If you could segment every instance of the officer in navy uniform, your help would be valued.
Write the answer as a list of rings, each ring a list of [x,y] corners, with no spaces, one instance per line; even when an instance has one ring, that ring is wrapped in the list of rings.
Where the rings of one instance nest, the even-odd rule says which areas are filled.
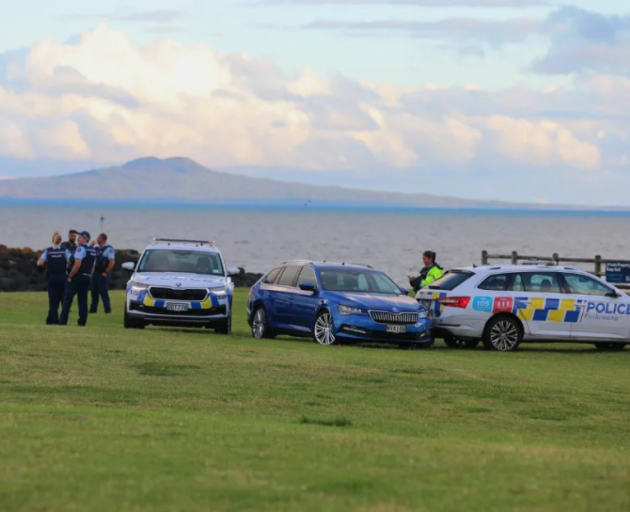
[[[59,309],[63,301],[65,288],[67,280],[67,270],[66,249],[62,248],[62,237],[58,232],[54,232],[52,239],[53,245],[43,252],[37,263],[41,267],[46,266],[47,286],[49,302],[49,309],[46,321],[46,325],[57,325],[59,322]]]
[[[92,287],[90,313],[96,313],[98,309],[99,297],[102,298],[104,311],[106,315],[111,313],[111,304],[108,291],[110,274],[115,264],[115,252],[112,246],[107,244],[108,237],[105,233],[101,233],[97,238],[96,257],[96,261],[94,273],[92,280]]]
[[[61,247],[66,250],[67,268],[67,273],[69,273],[73,266],[74,262],[74,254],[78,246],[76,240],[78,235],[78,231],[74,229],[70,229],[68,235],[68,240],[62,243]],[[68,315],[70,312],[68,310]]]
[[[88,312],[88,297],[91,285],[91,277],[96,259],[96,252],[94,248],[89,245],[90,235],[86,230],[79,234],[78,240],[79,244],[74,254],[74,263],[68,275],[66,289],[61,317],[59,321],[59,325],[67,325],[70,308],[75,296],[77,296],[79,313],[78,326],[85,326],[87,322]],[[66,253],[67,259],[72,259],[69,249]]]
[[[68,240],[61,245],[62,248],[70,251],[73,256],[77,246],[76,240],[78,233],[75,229],[71,229],[68,234]],[[71,269],[72,265],[68,264],[68,271]]]

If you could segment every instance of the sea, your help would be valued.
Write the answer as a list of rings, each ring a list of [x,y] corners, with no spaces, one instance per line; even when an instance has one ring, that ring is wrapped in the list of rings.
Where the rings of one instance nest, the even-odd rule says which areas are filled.
[[[155,237],[164,237],[211,240],[221,249],[227,266],[240,266],[251,272],[264,272],[285,260],[305,259],[368,264],[385,272],[402,285],[422,267],[422,251],[431,250],[437,252],[437,262],[444,268],[481,263],[481,251],[509,254],[513,251],[534,256],[551,256],[554,252],[564,257],[591,258],[598,254],[605,258],[630,259],[630,214],[622,212],[532,211],[462,210],[286,206],[235,206],[147,205],[78,203],[71,205],[24,202],[0,202],[0,243],[10,247],[29,247],[36,250],[49,246],[53,231],[60,231],[65,237],[69,229],[88,230],[94,239],[99,232],[106,232],[114,248],[143,250]],[[592,271],[592,265],[581,266]]]

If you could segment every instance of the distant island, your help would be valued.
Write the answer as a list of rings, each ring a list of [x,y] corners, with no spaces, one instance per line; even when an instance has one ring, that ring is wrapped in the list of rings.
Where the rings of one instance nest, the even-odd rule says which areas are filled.
[[[91,200],[130,203],[194,204],[287,205],[314,206],[328,205],[384,207],[467,209],[554,210],[602,210],[594,207],[474,200],[424,194],[411,194],[373,191],[335,186],[317,186],[241,175],[211,170],[188,158],[179,157],[163,159],[148,157],[135,160],[120,166],[50,177],[13,179],[0,181],[0,201],[31,200],[61,200],[69,202]]]

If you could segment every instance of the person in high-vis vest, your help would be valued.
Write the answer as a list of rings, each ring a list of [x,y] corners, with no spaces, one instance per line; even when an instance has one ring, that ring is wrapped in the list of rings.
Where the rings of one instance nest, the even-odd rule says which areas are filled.
[[[47,292],[48,290],[49,306],[48,315],[46,321],[46,325],[56,325],[59,321],[59,309],[63,301],[65,288],[67,280],[67,272],[66,249],[62,247],[62,237],[58,232],[54,232],[52,239],[53,245],[44,251],[37,262],[38,266],[42,267],[46,266]]]
[[[443,269],[436,262],[436,253],[431,251],[425,251],[423,254],[423,258],[424,268],[420,271],[420,275],[417,277],[409,276],[409,281],[415,293],[422,288],[426,287],[440,278],[441,278],[444,273]]]

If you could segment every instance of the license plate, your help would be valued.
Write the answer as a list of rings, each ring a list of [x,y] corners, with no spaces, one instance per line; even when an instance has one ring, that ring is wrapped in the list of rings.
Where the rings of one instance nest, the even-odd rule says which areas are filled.
[[[174,311],[184,312],[188,310],[189,309],[189,305],[185,303],[170,303],[168,304],[167,305],[167,310]]]
[[[389,333],[394,333],[399,334],[406,333],[406,326],[404,325],[387,325],[386,328],[386,332]]]

